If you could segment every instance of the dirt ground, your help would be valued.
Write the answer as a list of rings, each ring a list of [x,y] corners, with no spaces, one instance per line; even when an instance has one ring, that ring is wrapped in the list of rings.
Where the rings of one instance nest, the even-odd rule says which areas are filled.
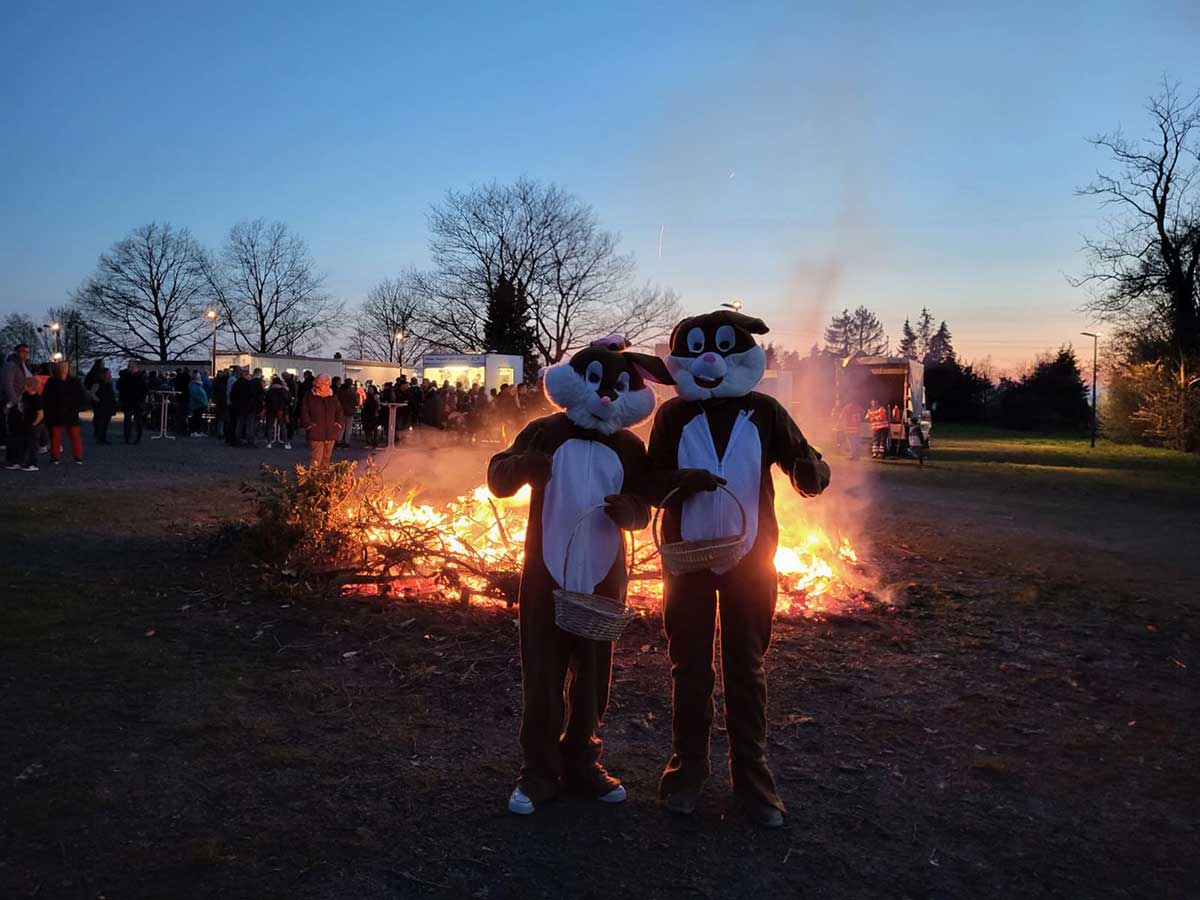
[[[932,465],[855,463],[872,473],[868,562],[894,606],[856,615],[780,621],[769,657],[771,759],[791,816],[781,832],[756,831],[737,815],[722,777],[723,733],[714,738],[715,779],[695,820],[668,818],[653,803],[656,778],[670,746],[669,679],[657,620],[638,619],[618,646],[605,762],[628,786],[631,800],[619,809],[566,800],[521,820],[504,811],[518,761],[519,676],[513,615],[507,611],[286,594],[263,587],[226,524],[248,512],[239,486],[269,455],[197,441],[89,448],[88,465],[29,474],[0,471],[5,513],[0,535],[0,898],[319,898],[1184,897],[1200,895],[1200,707],[1193,681],[1200,662],[1200,478],[1188,464],[1175,484],[1137,475],[1137,466],[1025,463],[996,436],[992,445],[946,440]],[[437,456],[406,450],[409,467],[436,466]]]

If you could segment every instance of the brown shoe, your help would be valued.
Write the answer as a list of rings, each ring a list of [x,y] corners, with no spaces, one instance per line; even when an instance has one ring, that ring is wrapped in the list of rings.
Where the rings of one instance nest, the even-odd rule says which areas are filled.
[[[688,816],[695,814],[701,794],[701,787],[697,785],[692,787],[683,787],[662,798],[661,803],[666,810],[677,815]]]
[[[755,804],[743,803],[742,807],[746,815],[752,823],[760,827],[770,829],[778,829],[783,827],[785,821],[783,812],[775,806],[763,804]]]
[[[572,793],[591,798],[597,798],[610,802],[622,802],[625,798],[621,782],[609,774],[601,764],[597,763],[583,770],[569,771],[564,779],[565,787]]]

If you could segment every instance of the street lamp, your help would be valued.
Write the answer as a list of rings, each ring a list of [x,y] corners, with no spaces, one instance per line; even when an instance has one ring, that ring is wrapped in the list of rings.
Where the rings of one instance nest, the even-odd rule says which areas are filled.
[[[405,335],[402,330],[396,332],[393,338],[393,353],[396,357],[396,361],[402,366],[403,344]],[[397,344],[399,349],[397,351]]]
[[[218,322],[218,315],[216,310],[209,309],[204,312],[205,317],[211,322],[212,328],[212,348],[211,377],[216,378],[216,363],[217,346],[216,342]]]
[[[61,355],[60,334],[61,324],[57,322],[53,322],[46,326],[52,334],[52,339],[53,353],[57,355],[55,362],[62,358]]]
[[[1092,412],[1091,447],[1094,448],[1096,443],[1097,427],[1097,375],[1098,343],[1099,333],[1082,332],[1081,335],[1093,338],[1093,370],[1091,398]]]

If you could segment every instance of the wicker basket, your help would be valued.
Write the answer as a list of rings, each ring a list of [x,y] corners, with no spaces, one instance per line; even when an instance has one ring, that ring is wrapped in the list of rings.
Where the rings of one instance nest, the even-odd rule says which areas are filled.
[[[741,517],[741,526],[738,535],[704,539],[663,543],[661,535],[661,513],[679,489],[669,492],[656,511],[652,525],[652,535],[661,557],[664,568],[673,575],[680,575],[714,569],[727,569],[732,567],[740,557],[746,533],[746,513],[738,497],[723,484],[716,489],[725,491],[734,499]]]
[[[627,624],[636,616],[635,610],[620,600],[601,595],[573,591],[557,587],[553,592],[555,607],[555,622],[559,628],[569,633],[592,640],[612,642],[618,640]],[[598,505],[585,512],[575,524],[564,553],[562,584],[566,583],[570,550],[580,526],[588,516],[604,509],[604,505]],[[624,532],[619,530],[623,554],[625,546]]]

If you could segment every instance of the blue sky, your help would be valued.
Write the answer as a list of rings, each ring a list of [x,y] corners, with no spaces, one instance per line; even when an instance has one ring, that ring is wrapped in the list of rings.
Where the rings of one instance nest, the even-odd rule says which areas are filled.
[[[0,314],[58,305],[93,268],[97,255],[138,223],[167,220],[215,246],[240,218],[281,219],[304,237],[333,291],[353,305],[381,277],[428,262],[424,215],[448,188],[525,175],[563,184],[589,202],[636,256],[641,276],[674,286],[694,312],[735,296],[769,321],[777,341],[806,350],[832,311],[862,303],[878,311],[892,335],[924,305],[949,322],[961,354],[1006,368],[1069,339],[1089,324],[1064,276],[1082,270],[1079,246],[1101,215],[1093,200],[1073,195],[1103,161],[1084,138],[1122,124],[1131,134],[1143,129],[1142,104],[1164,75],[1200,89],[1200,6],[1180,0],[1147,3],[857,3],[619,4],[93,3],[7,2],[0,11],[0,185]]]

